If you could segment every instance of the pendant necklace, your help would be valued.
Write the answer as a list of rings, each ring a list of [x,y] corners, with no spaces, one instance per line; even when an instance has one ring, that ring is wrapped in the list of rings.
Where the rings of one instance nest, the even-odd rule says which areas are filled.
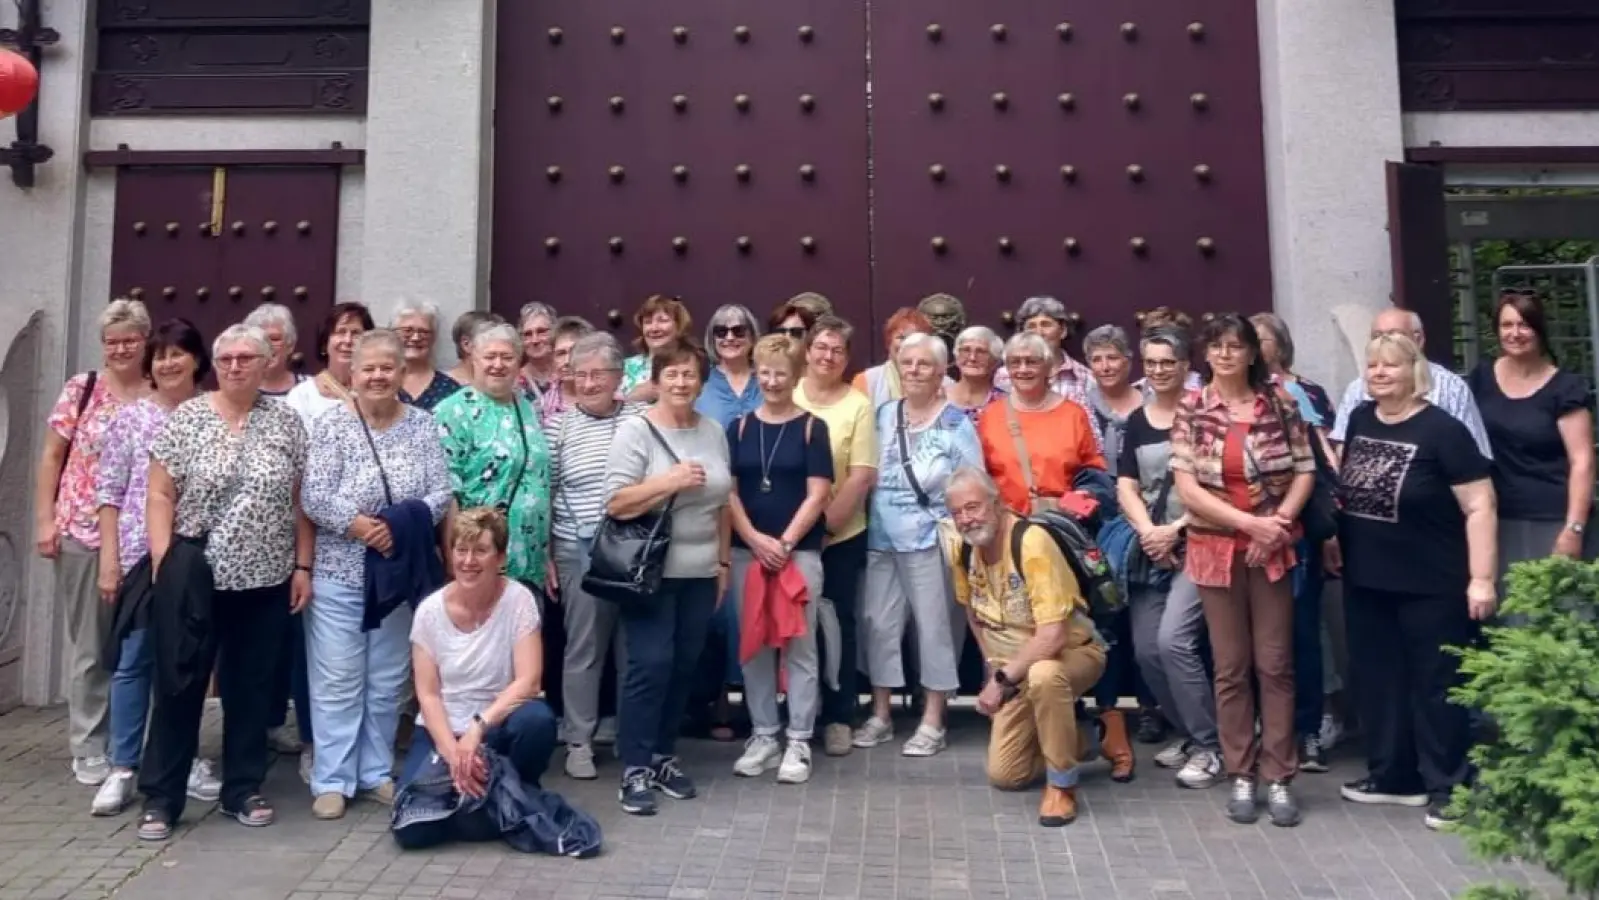
[[[769,476],[771,466],[787,426],[788,422],[783,422],[774,441],[771,453],[767,453],[764,437],[765,433],[765,423],[757,419],[758,433],[760,445],[760,454],[762,473],[759,489],[762,493],[770,493],[772,489],[772,483]]]

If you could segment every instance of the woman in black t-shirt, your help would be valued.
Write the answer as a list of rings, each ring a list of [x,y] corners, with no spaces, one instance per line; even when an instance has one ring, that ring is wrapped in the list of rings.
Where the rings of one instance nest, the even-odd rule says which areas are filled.
[[[1464,425],[1426,400],[1432,382],[1428,362],[1409,336],[1384,334],[1373,339],[1367,348],[1366,386],[1373,401],[1362,404],[1350,416],[1337,489],[1343,508],[1338,539],[1325,544],[1326,567],[1343,573],[1351,670],[1360,672],[1355,699],[1366,729],[1369,775],[1342,786],[1343,799],[1359,803],[1428,807],[1425,822],[1434,829],[1448,821],[1446,809],[1452,789],[1466,778],[1470,736],[1468,711],[1447,699],[1457,679],[1458,659],[1443,648],[1470,643],[1474,621],[1486,620],[1495,610],[1495,498],[1488,465]]]
[[[754,348],[755,377],[763,398],[759,408],[732,421],[726,432],[735,491],[729,501],[733,528],[730,590],[726,602],[739,604],[745,700],[754,732],[733,768],[736,775],[755,777],[777,767],[779,783],[804,783],[811,773],[810,741],[820,705],[820,668],[817,635],[819,608],[824,598],[821,552],[825,536],[824,512],[831,498],[834,468],[827,424],[794,404],[793,392],[803,372],[804,344],[784,333],[763,337]],[[763,625],[779,634],[793,634],[794,615],[788,587],[797,572],[808,596],[803,605],[803,633],[775,642],[771,634],[751,634]],[[788,726],[786,750],[779,739],[777,651],[780,646],[787,683]],[[752,575],[765,573],[767,585],[760,597],[747,597]]]
[[[1545,313],[1540,299],[1528,293],[1506,292],[1498,302],[1495,318],[1502,354],[1496,359],[1485,359],[1468,378],[1490,440],[1494,459],[1493,481],[1499,500],[1500,576],[1513,563],[1557,554],[1577,558],[1592,558],[1592,552],[1584,554],[1586,528],[1592,506],[1595,465],[1589,386],[1581,376],[1561,370],[1549,345]]]

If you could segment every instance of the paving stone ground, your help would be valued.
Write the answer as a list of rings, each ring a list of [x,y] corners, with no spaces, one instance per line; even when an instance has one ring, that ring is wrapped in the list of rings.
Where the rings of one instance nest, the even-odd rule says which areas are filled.
[[[1339,801],[1336,785],[1358,773],[1351,747],[1336,755],[1334,772],[1299,779],[1306,819],[1297,829],[1233,826],[1221,815],[1225,789],[1182,791],[1142,753],[1138,779],[1130,785],[1113,785],[1099,767],[1084,781],[1082,817],[1067,829],[1037,828],[1035,793],[998,793],[983,784],[983,721],[970,713],[957,714],[949,751],[931,760],[903,759],[892,746],[834,761],[817,754],[814,778],[804,787],[735,778],[729,770],[738,748],[690,741],[681,750],[702,791],[697,801],[665,802],[660,816],[628,818],[615,805],[613,761],[598,782],[578,783],[556,773],[547,783],[593,813],[605,829],[606,851],[599,859],[580,861],[519,855],[500,845],[459,846],[428,853],[399,853],[386,833],[387,809],[358,803],[341,822],[317,822],[291,759],[277,762],[266,787],[280,818],[270,829],[246,829],[200,804],[165,845],[145,844],[135,837],[135,812],[100,820],[87,814],[93,791],[70,780],[63,709],[17,710],[0,719],[0,900],[100,900],[373,900],[395,898],[510,900],[514,898],[716,900],[1050,898],[1101,900],[1293,900],[1392,900],[1452,897],[1466,885],[1493,877],[1532,884],[1554,897],[1548,878],[1512,867],[1490,872],[1472,863],[1457,839],[1425,830],[1416,811],[1359,807]],[[209,716],[202,746],[214,754],[219,728]]]

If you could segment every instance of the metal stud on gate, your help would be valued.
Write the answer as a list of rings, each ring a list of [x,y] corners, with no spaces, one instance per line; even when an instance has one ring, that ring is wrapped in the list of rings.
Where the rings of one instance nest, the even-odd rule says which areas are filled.
[[[170,302],[176,298],[178,292],[176,287],[172,286],[164,286],[162,289],[162,295],[164,299]]]
[[[310,221],[306,220],[302,220],[298,222],[296,227],[298,232],[302,235],[306,235],[310,234],[312,226]]]
[[[621,96],[617,95],[609,98],[608,104],[613,113],[619,114],[625,110],[625,99]]]
[[[735,107],[741,112],[747,112],[751,104],[751,99],[748,94],[740,94],[735,96],[734,101]]]
[[[814,110],[816,105],[816,101],[815,96],[808,94],[802,94],[799,98],[799,104],[802,111],[808,113]]]
[[[1195,165],[1192,170],[1195,177],[1200,183],[1209,183],[1213,177],[1212,168],[1207,164],[1201,163]]]
[[[683,94],[678,94],[673,96],[671,103],[676,111],[681,112],[686,110],[689,102],[687,96]]]
[[[1078,256],[1081,252],[1081,242],[1075,237],[1065,237],[1062,243],[1062,250],[1069,256]]]
[[[141,287],[134,287],[128,292],[128,296],[132,299],[142,301],[145,295],[145,290]]]
[[[612,183],[621,183],[625,178],[625,170],[623,166],[619,165],[611,165],[608,170],[608,175]]]
[[[309,290],[304,286],[297,286],[293,289],[292,293],[296,300],[303,303],[309,297]]]
[[[1142,97],[1136,92],[1131,92],[1124,94],[1123,99],[1124,106],[1130,111],[1138,111],[1142,105]]]
[[[265,300],[269,300],[275,297],[276,293],[275,287],[269,285],[261,287],[260,291],[261,297]]]
[[[1190,39],[1197,42],[1202,40],[1206,37],[1207,31],[1206,27],[1203,22],[1195,21],[1189,24],[1186,29]]]
[[[743,255],[747,255],[751,252],[752,246],[752,239],[746,235],[741,235],[735,241],[735,246],[739,253]]]
[[[165,226],[166,233],[171,237],[177,237],[182,229],[178,222],[172,221],[174,222],[167,222]]]
[[[681,45],[687,43],[689,35],[689,30],[685,27],[680,25],[672,28],[672,35],[675,42]]]
[[[1190,102],[1194,109],[1200,111],[1208,110],[1210,101],[1208,95],[1203,92],[1197,92],[1190,95]]]
[[[800,238],[800,244],[803,251],[807,254],[815,254],[817,247],[817,242],[814,237],[807,235]]]
[[[562,171],[560,166],[556,165],[551,165],[546,168],[545,172],[547,180],[552,184],[560,181],[562,177]]]
[[[673,177],[678,183],[686,182],[689,176],[689,170],[687,166],[679,164],[673,167],[672,171]]]
[[[550,27],[547,32],[548,40],[551,45],[560,45],[564,37],[564,33],[562,29],[558,27]]]
[[[928,104],[933,110],[938,111],[944,108],[946,98],[944,94],[937,92],[933,92],[928,95]]]
[[[278,229],[278,223],[274,220],[268,220],[262,224],[262,229],[265,234],[272,235],[276,233]]]
[[[135,235],[142,236],[147,232],[147,226],[145,222],[140,221],[133,223],[132,229]]]
[[[246,224],[241,221],[235,221],[231,227],[231,231],[237,236],[243,236],[246,230]]]
[[[935,236],[930,240],[930,245],[934,253],[941,256],[947,253],[948,249],[948,242],[946,238],[942,236]]]
[[[1074,94],[1070,92],[1064,92],[1057,95],[1057,102],[1061,109],[1067,111],[1071,111],[1075,109],[1076,105],[1076,98]]]
[[[1074,165],[1068,164],[1063,164],[1060,168],[1060,173],[1063,180],[1068,183],[1075,183],[1078,176],[1078,170]]]
[[[242,286],[236,285],[231,285],[227,292],[230,299],[236,301],[242,299],[244,292]]]
[[[1056,32],[1060,40],[1064,42],[1070,41],[1073,37],[1074,31],[1072,23],[1064,21],[1056,25]]]
[[[544,246],[547,254],[552,256],[558,254],[561,246],[560,239],[554,236],[550,236],[545,239]]]
[[[547,98],[546,103],[548,108],[551,113],[558,113],[562,109],[564,101],[560,96],[552,95]]]
[[[623,239],[619,236],[614,236],[609,239],[608,244],[610,252],[614,255],[618,255],[622,254],[625,246]]]
[[[1129,245],[1134,254],[1140,256],[1147,255],[1149,249],[1147,239],[1140,236],[1135,236],[1129,240]]]
[[[743,25],[739,25],[734,28],[734,37],[740,43],[746,43],[750,40],[751,34],[750,27]]]
[[[816,170],[814,165],[808,163],[800,165],[798,172],[802,180],[809,182],[813,182],[816,177]]]
[[[1129,21],[1123,23],[1120,27],[1120,32],[1124,39],[1129,42],[1136,41],[1139,34],[1139,30],[1137,24]]]
[[[672,246],[676,255],[686,255],[689,245],[688,238],[681,236],[675,236],[672,241]]]
[[[624,43],[626,35],[626,31],[623,27],[618,25],[611,28],[609,33],[612,43],[616,45],[620,45]]]
[[[929,41],[938,42],[942,39],[943,33],[942,26],[936,23],[932,23],[926,27],[926,31]]]
[[[994,107],[999,110],[1004,110],[1008,108],[1009,100],[1007,93],[1001,91],[993,94],[991,98]]]
[[[202,286],[196,289],[195,294],[196,300],[203,303],[210,297],[210,291],[208,287]]]
[[[1012,173],[1010,167],[1004,164],[999,164],[994,167],[994,173],[997,180],[1003,183],[1010,181]]]
[[[1003,24],[993,24],[990,29],[991,34],[994,40],[998,42],[1004,42],[1008,36],[1008,28]]]
[[[799,27],[798,32],[799,39],[804,43],[810,43],[814,40],[815,34],[815,29],[809,25],[804,25]]]
[[[1126,167],[1126,173],[1129,179],[1136,183],[1140,183],[1145,180],[1146,174],[1143,166],[1138,164],[1131,164]]]
[[[736,178],[741,182],[747,182],[751,179],[752,173],[751,167],[747,164],[741,164],[736,165],[734,172]]]
[[[936,182],[941,182],[945,180],[947,173],[945,167],[941,164],[934,164],[929,167],[929,176]]]
[[[1014,241],[1009,236],[1002,236],[997,240],[997,245],[1000,253],[1007,256],[1012,255],[1015,249]]]
[[[1216,245],[1213,238],[1206,236],[1196,239],[1196,247],[1200,254],[1207,257],[1213,256],[1216,249]]]

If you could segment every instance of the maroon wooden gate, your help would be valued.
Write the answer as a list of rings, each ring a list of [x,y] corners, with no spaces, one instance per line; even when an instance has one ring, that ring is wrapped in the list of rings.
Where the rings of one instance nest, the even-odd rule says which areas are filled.
[[[1197,9],[1150,0],[1118,3],[926,0],[916,3],[735,3],[728,0],[539,2],[500,4],[492,289],[494,308],[506,315],[533,298],[620,329],[645,294],[681,294],[701,316],[720,303],[743,302],[761,314],[800,290],[820,291],[860,326],[938,291],[963,299],[972,321],[996,325],[1029,294],[1055,294],[1093,323],[1132,324],[1135,311],[1164,303],[1193,311],[1269,309],[1270,281],[1255,10],[1253,0],[1223,0]]]

